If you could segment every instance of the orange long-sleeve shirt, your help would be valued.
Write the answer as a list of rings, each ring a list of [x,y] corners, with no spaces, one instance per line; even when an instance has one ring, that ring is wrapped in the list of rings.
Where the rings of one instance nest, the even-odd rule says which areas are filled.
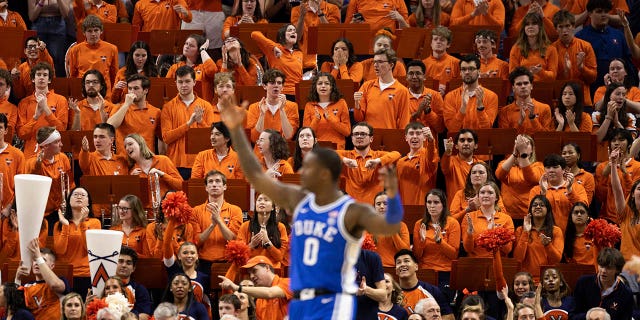
[[[173,235],[170,240],[172,243],[174,255],[178,255],[179,248],[184,242],[188,241],[193,243],[197,243],[195,236],[196,231],[191,223],[186,223],[175,228]],[[164,248],[163,244],[163,240],[158,239],[155,230],[158,222],[153,222],[148,224],[146,228],[146,237],[147,245],[150,251],[149,256],[155,258],[162,258]]]
[[[74,277],[90,277],[89,264],[87,257],[87,250],[85,232],[90,229],[101,229],[101,224],[99,220],[94,218],[89,218],[77,225],[73,221],[69,221],[69,225],[63,225],[59,222],[55,223],[53,236],[54,240],[54,249],[57,255],[58,261],[64,262],[74,265],[73,272]]]
[[[549,38],[557,38],[558,34],[554,26],[553,21],[553,17],[556,12],[560,11],[560,8],[554,4],[546,0],[542,6],[543,14],[543,24],[544,30]],[[530,4],[526,4],[528,5],[521,6],[516,9],[512,19],[512,23],[509,29],[509,36],[512,38],[517,38],[523,20],[525,16],[530,10]]]
[[[151,251],[148,243],[146,239],[146,226],[137,226],[132,229],[128,234],[124,231],[122,225],[111,226],[110,230],[118,231],[122,231],[123,233],[122,245],[132,248],[139,256],[144,258],[151,256]]]
[[[13,79],[12,83],[12,89],[17,98],[21,99],[25,97],[34,93],[34,85],[31,79],[30,75],[32,66],[39,62],[46,62],[53,66],[53,59],[46,48],[44,51],[40,51],[37,59],[31,62],[28,60],[20,64],[17,68],[20,73],[18,77]]]
[[[21,174],[25,173],[25,166],[26,162],[23,154],[19,149],[7,144],[3,150],[0,150],[0,163],[4,163],[4,165],[0,166],[0,171],[3,175],[2,180],[2,194],[1,205],[3,208],[11,204],[14,199],[14,191],[15,187],[14,178],[15,174]]]
[[[59,153],[53,157],[52,161],[44,159],[40,165],[40,169],[36,169],[37,157],[33,157],[26,160],[25,167],[25,173],[41,175],[53,178],[45,211],[45,216],[47,216],[55,210],[59,209],[62,201],[61,179],[60,178],[61,172],[65,172],[69,179],[69,189],[66,191],[70,192],[75,186],[73,175],[69,159],[65,154]]]
[[[359,108],[355,108],[353,112],[355,121],[365,121],[370,124],[373,128],[398,129],[404,129],[410,120],[409,99],[410,95],[408,89],[397,80],[390,86],[382,90],[378,79],[367,81],[358,90],[363,93],[362,98],[359,103]]]
[[[214,149],[205,150],[200,152],[196,157],[192,168],[191,179],[204,179],[206,173],[212,170],[217,170],[223,173],[227,179],[243,179],[244,175],[242,171],[237,153],[233,149],[229,148],[227,155],[220,159]]]
[[[551,112],[549,105],[540,102],[532,98],[532,102],[534,105],[534,109],[535,119],[530,119],[528,114],[520,125],[519,123],[521,115],[520,108],[515,102],[500,109],[498,120],[498,128],[515,128],[519,134],[525,134],[532,136],[538,132],[552,131],[556,128],[553,128]]]
[[[23,19],[20,14],[14,11],[8,10],[7,11],[7,15],[5,19],[4,20],[1,16],[0,19],[0,26],[5,27],[13,27],[26,31],[27,29],[26,25]]]
[[[386,27],[395,32],[398,25],[397,21],[388,16],[390,11],[394,10],[398,11],[405,21],[408,21],[408,10],[404,1],[399,0],[381,1],[355,0],[349,2],[346,14],[346,19],[345,23],[350,23],[351,19],[355,13],[361,13],[364,19],[364,23],[369,24],[372,31],[376,32]]]
[[[634,255],[640,255],[640,240],[637,235],[640,233],[640,225],[634,223],[634,214],[628,205],[627,205],[625,209],[620,218],[620,226],[622,234],[622,238],[620,248],[621,253],[622,253],[626,260],[630,259]]]
[[[212,59],[208,59],[202,63],[197,65],[192,66],[195,72],[196,78],[195,77],[196,83],[201,83],[202,87],[202,98],[208,102],[213,101],[215,89],[214,84],[214,79],[215,75],[218,71],[218,68],[216,64]],[[166,75],[166,78],[170,78],[175,79],[177,69],[182,66],[187,65],[183,60],[172,65]]]
[[[596,168],[594,177],[595,177],[597,187],[602,190],[606,190],[606,199],[599,199],[603,204],[599,213],[599,218],[603,218],[617,223],[621,222],[620,218],[617,213],[611,183],[610,175],[604,175],[603,172],[609,161],[601,162]],[[631,189],[633,183],[640,178],[640,162],[630,158],[625,165],[627,174],[625,174],[618,168],[618,174],[621,179],[622,186],[625,198],[632,192]]]
[[[366,82],[370,80],[379,79],[375,72],[373,64],[373,58],[369,58],[360,62],[362,65],[363,70],[362,76],[362,80]],[[393,75],[394,79],[406,79],[406,67],[402,61],[398,60],[395,65],[393,71]]]
[[[268,299],[256,299],[256,318],[266,320],[277,320],[284,319],[288,313],[288,303],[293,297],[293,293],[290,288],[290,278],[281,278],[275,275],[270,287],[279,287],[285,295],[285,297]]]
[[[187,154],[186,143],[187,133],[190,128],[209,128],[214,121],[213,114],[213,108],[210,103],[201,98],[197,97],[191,104],[187,106],[178,95],[164,105],[161,113],[162,123],[162,136],[163,140],[167,145],[167,155],[173,162],[176,167],[192,167],[196,155],[192,154]],[[195,112],[196,108],[200,108],[204,109],[204,113],[200,122],[195,122],[189,126],[187,123],[193,113]]]
[[[508,80],[509,72],[509,64],[505,61],[498,58],[494,55],[492,58],[486,59],[480,58],[481,63],[480,68],[480,72],[485,74],[490,73],[496,72],[495,78],[500,78],[504,80]]]
[[[254,257],[259,255],[266,256],[273,264],[275,268],[280,268],[285,256],[288,252],[289,242],[289,238],[285,226],[279,222],[278,225],[278,230],[280,233],[281,248],[277,248],[273,245],[267,248],[259,246],[255,248],[250,248],[249,251],[250,257]],[[250,221],[246,221],[241,225],[237,234],[237,240],[242,241],[248,244],[251,242],[252,233],[250,229]]]
[[[174,164],[168,157],[161,155],[154,155],[152,163],[151,168],[155,168],[165,173],[165,175],[160,178],[160,194],[164,195],[168,190],[181,190],[183,180]],[[144,178],[148,178],[148,175],[143,171],[138,177]],[[141,169],[138,164],[134,164],[130,171],[137,169]]]
[[[382,166],[396,162],[401,156],[398,152],[394,151],[390,152],[369,150],[367,154],[363,157],[355,150],[337,150],[338,155],[342,158],[348,158],[356,160],[358,167],[354,168],[343,167],[342,175],[346,180],[346,193],[361,202],[372,203],[376,194],[383,190],[383,186],[378,179],[378,168],[370,169],[365,168],[366,161],[380,158]]]
[[[485,108],[482,112],[477,110],[477,96],[469,97],[465,113],[461,113],[460,110],[462,103],[463,87],[460,87],[447,93],[444,98],[444,105],[443,116],[445,125],[449,132],[458,132],[461,128],[478,129],[486,129],[492,127],[498,112],[498,95],[487,88],[483,88],[484,94],[482,101]]]
[[[475,8],[475,4],[473,0],[464,0],[460,1],[456,1],[452,8],[450,26],[459,25],[487,25],[498,26],[502,29],[504,29],[505,21],[505,9],[502,1],[496,0],[488,0],[489,7],[487,14],[474,17],[471,15]]]
[[[480,209],[479,210],[469,213],[473,225],[474,231],[472,235],[467,232],[468,226],[468,220],[463,218],[461,225],[461,229],[463,244],[464,248],[470,257],[493,257],[493,253],[475,245],[475,241],[482,232],[489,229],[489,222]],[[493,218],[494,227],[503,227],[514,232],[514,225],[512,220],[508,213],[500,211],[497,211]],[[506,256],[512,249],[514,243],[510,243],[500,248],[501,256]]]
[[[447,13],[441,10],[440,15],[440,21],[439,25],[448,27],[450,24],[451,16]],[[410,27],[419,27],[417,21],[416,17],[415,12],[409,15],[408,20]],[[430,20],[425,17],[424,26],[426,28],[430,28],[435,27],[433,21]]]
[[[445,128],[443,116],[444,106],[444,101],[440,93],[432,89],[424,87],[423,90],[419,96],[417,96],[410,91],[409,102],[409,109],[412,116],[411,121],[418,121],[430,128],[435,133],[440,133],[444,132]],[[413,114],[418,110],[419,106],[423,101],[427,95],[431,95],[431,100],[430,107],[432,112],[427,114],[421,113],[417,118],[413,118]]]
[[[250,105],[246,116],[247,122],[245,128],[251,129],[251,141],[256,142],[259,137],[261,132],[256,130],[256,125],[260,116],[261,110],[260,111],[259,101]],[[263,129],[272,129],[277,131],[284,135],[282,128],[281,111],[277,110],[274,114],[268,109],[264,114]],[[299,126],[299,116],[297,103],[289,101],[285,101],[285,105],[283,108],[287,118],[287,120],[292,127],[294,135]]]
[[[92,131],[96,125],[104,122],[101,116],[101,113],[99,109],[94,110],[90,105],[87,99],[84,99],[78,102],[78,106],[80,109],[80,130],[87,131]],[[108,116],[114,106],[111,102],[104,100],[104,110],[108,118]],[[72,120],[76,113],[72,110],[70,110]]]
[[[627,99],[637,102],[640,102],[640,88],[633,86],[628,89],[626,96]],[[595,91],[593,100],[594,104],[603,99],[606,92],[606,86],[601,86]]]
[[[79,165],[84,175],[102,176],[107,175],[128,175],[128,163],[126,158],[120,155],[114,154],[108,159],[104,157],[97,151],[90,152],[81,150],[79,154]]]
[[[289,162],[289,161],[283,159],[279,159],[274,165],[271,169],[272,169],[277,172],[281,175],[288,174],[292,174],[296,173],[293,170],[292,166]],[[267,168],[266,163],[262,160],[261,164],[264,171],[266,172],[269,168]]]
[[[457,191],[464,189],[466,178],[470,171],[472,164],[476,162],[483,162],[474,156],[470,162],[465,161],[458,156],[452,156],[445,153],[441,159],[441,170],[445,177],[447,198],[450,206]]]
[[[226,260],[224,253],[227,241],[222,234],[219,227],[215,227],[209,236],[204,242],[199,240],[200,234],[212,225],[211,214],[206,208],[207,202],[200,205],[193,208],[193,212],[197,220],[197,228],[199,232],[196,236],[198,240],[198,248],[200,258],[209,261],[222,261]],[[219,211],[221,219],[232,232],[237,235],[243,220],[242,210],[237,206],[231,204],[225,201]]]
[[[582,264],[589,265],[596,265],[596,254],[597,250],[595,246],[591,241],[585,239],[584,235],[576,236],[575,241],[573,245],[574,250],[572,258],[567,258],[567,262],[572,263]]]
[[[556,50],[558,54],[558,68],[557,79],[562,80],[578,80],[582,86],[584,95],[584,105],[588,106],[593,105],[590,92],[590,84],[596,80],[597,72],[597,63],[594,51],[590,43],[578,38],[574,37],[568,46],[564,44],[559,40],[555,41],[552,45]],[[578,69],[577,56],[581,52],[585,53],[582,69]],[[565,57],[568,57],[571,64],[571,69],[566,70],[565,63]]]
[[[546,192],[545,197],[548,199],[552,206],[555,224],[561,229],[563,233],[565,232],[570,211],[573,204],[578,201],[587,203],[588,199],[585,191],[581,184],[573,183],[571,193],[567,193],[567,189],[565,185],[558,187],[553,187],[549,186]],[[539,185],[532,188],[529,193],[529,204],[535,195],[541,194]]]
[[[579,132],[591,133],[593,130],[593,122],[589,114],[588,113],[583,111],[581,115],[581,120],[579,128]],[[565,120],[565,125],[563,129],[564,132],[568,132],[572,131],[569,125]],[[552,125],[556,125],[555,123]]]
[[[545,265],[554,265],[560,262],[564,246],[564,240],[563,233],[559,227],[553,226],[553,235],[546,235],[553,237],[552,242],[545,246],[541,240],[540,231],[533,229],[529,232],[524,231],[523,227],[518,227],[515,233],[516,239],[513,255],[518,261],[522,263],[522,271],[527,271],[532,275],[535,282],[539,282],[540,278],[540,266]]]
[[[43,280],[28,283],[24,285],[25,304],[34,317],[39,320],[57,320],[61,318],[61,305],[60,300],[62,296],[58,294]]]
[[[575,15],[580,14],[586,11],[586,6],[589,0],[575,0],[571,2],[569,11]],[[622,0],[612,0],[613,5],[612,10],[608,13],[613,14],[617,14],[615,9],[622,9],[627,15],[629,12],[629,8],[626,1]]]
[[[346,103],[344,99],[340,99],[338,102],[331,103],[324,108],[316,102],[309,102],[305,105],[304,114],[303,126],[311,127],[316,133],[316,139],[320,141],[329,141],[335,143],[337,149],[344,149],[345,143],[345,137],[350,136],[350,128],[349,111]],[[319,120],[317,114],[321,115]]]
[[[451,216],[457,220],[458,222],[462,222],[467,212],[466,209],[468,206],[468,202],[465,194],[463,189],[456,192],[453,198],[449,207],[450,212]],[[510,212],[512,219],[514,218],[510,211],[506,211],[503,201],[504,196],[501,196],[498,200],[498,206],[501,211],[506,212]]]
[[[3,219],[0,223],[0,261],[21,261],[19,234],[18,230],[11,227],[9,219]],[[39,235],[38,235],[40,247],[46,247],[48,228],[48,223],[46,219],[43,219],[40,229]]]
[[[132,25],[136,25],[140,27],[140,31],[146,32],[153,30],[180,30],[181,20],[188,23],[192,21],[193,16],[184,0],[140,0],[135,5]],[[187,10],[187,14],[177,13],[173,8],[174,5],[181,5]]]
[[[258,60],[254,56],[250,56],[248,61],[250,61],[248,66],[241,65],[237,65],[230,69],[222,67],[222,60],[220,59],[216,62],[218,70],[221,72],[225,72],[230,73],[233,75],[236,82],[236,87],[239,86],[256,85],[258,81],[262,82],[262,79],[258,79],[258,72],[257,65],[262,71],[262,66]]]
[[[75,0],[73,4],[73,10],[75,17],[76,24],[81,26],[84,19],[89,15],[94,15],[98,17],[103,23],[116,23],[118,19],[118,11],[115,5],[107,3],[105,0],[98,8],[92,1],[86,2],[82,0]]]
[[[395,261],[394,257],[395,253],[402,249],[410,249],[410,236],[408,228],[404,222],[401,222],[401,228],[399,232],[391,236],[375,236],[376,246],[376,251],[380,256],[382,263],[383,267],[395,267]]]
[[[541,162],[535,162],[525,167],[520,167],[516,164],[507,171],[503,170],[503,163],[507,160],[505,159],[498,164],[495,174],[497,179],[502,182],[501,189],[501,198],[505,203],[506,211],[510,214],[513,219],[523,219],[528,212],[529,205],[528,198],[529,190],[533,187],[539,184],[539,180],[544,172],[544,167]]]
[[[101,39],[98,43],[91,45],[86,42],[82,42],[72,47],[68,51],[67,56],[69,60],[69,69],[70,77],[82,78],[85,72],[92,69],[96,69],[104,76],[107,86],[107,95],[104,99],[110,99],[112,86],[117,74],[119,65],[118,62],[118,50],[116,46]]]
[[[8,127],[13,134],[17,134],[16,128],[18,116],[18,107],[11,103],[5,98],[0,98],[0,113],[3,113],[7,117],[8,123]]]
[[[116,145],[118,153],[124,153],[123,142],[126,136],[133,133],[138,133],[143,137],[147,145],[151,148],[155,145],[156,137],[161,135],[160,131],[161,115],[161,110],[147,102],[143,108],[139,108],[135,105],[130,106],[126,113],[121,125],[116,128]],[[110,116],[113,116],[123,105],[115,105],[111,111]]]
[[[300,48],[304,55],[303,64],[305,68],[315,67],[317,55],[315,54],[307,54],[308,40],[308,31],[309,27],[315,27],[322,24],[319,16],[311,10],[307,10],[304,17],[302,37],[299,42]],[[334,4],[324,1],[320,1],[319,6],[329,23],[338,24],[341,22],[341,15],[340,8]],[[291,9],[290,22],[295,26],[297,25],[300,15],[300,6],[296,6]]]
[[[21,100],[18,106],[18,112],[17,133],[19,137],[25,141],[23,150],[26,160],[35,155],[36,139],[37,130],[41,127],[46,126],[53,126],[59,131],[66,131],[68,120],[68,107],[67,98],[57,94],[52,90],[47,93],[47,104],[52,112],[49,116],[42,114],[37,120],[33,119],[37,106],[35,95],[30,95]]]
[[[446,53],[438,58],[436,58],[432,55],[422,60],[426,67],[425,73],[426,77],[432,79],[437,80],[439,84],[444,85],[448,84],[450,80],[456,78],[460,77],[459,59],[458,59]]]
[[[542,69],[538,73],[534,74],[534,81],[548,81],[555,80],[558,72],[558,60],[559,62],[558,54],[554,46],[549,45],[546,49],[545,56],[541,56],[539,50],[530,50],[527,57],[524,57],[519,46],[516,44],[511,48],[509,63],[509,69],[511,73],[515,68],[520,66],[528,68],[538,65],[541,65]]]
[[[283,72],[286,78],[283,87],[282,93],[289,95],[295,95],[295,84],[302,81],[303,61],[303,52],[295,49],[291,51],[287,49],[282,45],[271,40],[263,35],[262,32],[255,31],[251,33],[251,37],[258,46],[264,55],[269,65],[273,69],[277,69]],[[279,58],[275,56],[274,47],[278,47],[282,53]]]
[[[596,184],[595,183],[595,179],[593,175],[589,172],[585,171],[584,169],[580,169],[579,173],[574,176],[574,182],[582,185],[587,195],[588,200],[588,204],[590,204],[593,198],[595,191]]]
[[[439,244],[435,242],[435,231],[432,225],[427,226],[425,239],[421,240],[420,229],[423,224],[423,220],[416,221],[413,230],[413,251],[418,261],[419,269],[430,269],[438,271],[450,272],[453,259],[457,259],[460,245],[461,235],[460,225],[455,218],[448,216],[446,220],[446,224],[442,229],[442,240]]]
[[[222,29],[222,35],[221,33],[222,40],[226,40],[227,36],[225,36],[226,32],[230,32],[231,27],[234,26],[239,25],[239,21],[241,20],[242,16],[229,16],[225,18]],[[256,24],[264,24],[269,23],[267,19],[262,19],[256,20],[256,17],[252,17]]]
[[[343,65],[336,69],[333,62],[327,61],[322,64],[321,68],[321,72],[325,72],[330,73],[336,79],[350,79],[356,83],[360,83],[363,77],[363,73],[364,71],[362,62],[355,62],[349,67]],[[377,77],[373,77],[374,80]],[[396,70],[394,67],[394,71]]]
[[[437,171],[439,159],[437,146],[437,142],[433,141],[428,141],[425,146],[412,156],[407,155],[399,159],[396,165],[398,178],[398,185],[401,198],[404,205],[421,205],[425,203],[425,197],[428,191],[435,188]]]

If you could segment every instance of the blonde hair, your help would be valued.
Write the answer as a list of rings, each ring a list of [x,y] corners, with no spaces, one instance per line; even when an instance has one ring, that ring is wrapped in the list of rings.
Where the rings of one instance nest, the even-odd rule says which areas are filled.
[[[154,155],[154,154],[149,148],[146,143],[146,142],[143,137],[136,133],[126,135],[125,139],[130,138],[134,140],[139,146],[141,156],[145,159],[151,159]],[[130,166],[132,166],[136,163],[127,153],[127,158]]]

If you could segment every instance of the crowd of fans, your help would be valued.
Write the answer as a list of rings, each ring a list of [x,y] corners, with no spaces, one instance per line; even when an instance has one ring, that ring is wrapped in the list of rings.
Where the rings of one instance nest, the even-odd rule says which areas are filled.
[[[246,106],[246,131],[267,174],[279,180],[300,172],[305,155],[317,145],[332,146],[342,159],[342,186],[345,193],[385,214],[388,199],[378,178],[378,168],[395,163],[403,205],[424,207],[419,219],[391,237],[366,236],[357,265],[358,319],[639,319],[640,307],[635,255],[640,255],[640,148],[636,118],[640,111],[637,64],[640,60],[639,1],[618,0],[383,0],[221,0],[39,0],[17,1],[0,0],[0,26],[35,30],[37,35],[24,40],[24,56],[0,58],[0,159],[1,263],[21,260],[19,246],[27,245],[34,265],[20,265],[14,278],[0,286],[0,307],[5,319],[285,319],[290,299],[305,299],[288,288],[289,239],[293,231],[288,214],[264,194],[257,192],[252,210],[227,201],[228,180],[244,179],[241,165],[221,115],[218,97],[236,93],[239,87],[262,85],[265,97]],[[519,261],[521,269],[503,290],[472,293],[450,287],[452,262],[460,257],[494,258],[496,254]],[[13,176],[24,173],[44,175],[53,179],[39,238],[20,244]],[[138,31],[192,29],[179,56],[153,56],[149,44],[136,40],[126,53],[101,38],[106,23],[131,23]],[[87,229],[121,230],[124,235],[116,273],[107,281],[103,293],[92,292],[85,235]],[[309,27],[329,23],[368,23],[372,34],[373,56],[356,56],[351,38],[334,39],[329,56],[309,54]],[[131,175],[150,179],[149,197],[128,195],[110,205],[93,202],[89,190],[79,182],[81,176]],[[535,133],[557,131],[593,135],[602,163],[583,162],[581,145],[570,141],[555,153],[536,158]],[[159,197],[171,200],[189,179],[202,183],[208,199],[194,208],[190,223],[163,214]],[[153,294],[131,277],[139,259],[161,259],[169,276],[165,292]],[[430,40],[424,60],[397,57],[398,29],[426,28]],[[477,151],[482,142],[478,129],[515,128],[512,151],[490,157]],[[250,36],[261,52],[249,52],[242,41],[232,35],[232,26],[285,22],[274,40],[255,30]],[[622,239],[611,246],[600,246],[584,234],[588,224],[596,217],[617,225]],[[247,244],[250,258],[244,265],[234,265],[225,276],[211,273],[212,265],[230,261],[224,249],[232,240]],[[477,245],[479,234],[498,227],[514,231],[515,239],[495,253]],[[154,107],[147,98],[159,76],[175,80],[177,95]],[[385,150],[374,150],[374,136],[379,128],[403,130],[407,146],[385,145]],[[82,100],[56,94],[51,83],[62,77],[81,78]],[[209,128],[211,148],[188,154],[187,132],[194,128]],[[560,263],[591,265],[595,273],[582,276],[572,288],[556,265]],[[533,94],[537,83],[565,80],[552,106]],[[64,131],[92,131],[92,137],[83,137],[80,150],[63,153]],[[490,78],[500,79],[513,90],[502,105],[503,92],[494,92],[482,84]],[[475,53],[462,54],[447,52],[454,41],[473,41]],[[312,79],[306,103],[296,100],[296,83]],[[460,25],[478,28],[473,39],[460,39],[451,30]],[[359,89],[347,100],[341,92],[337,80],[351,80]],[[55,262],[73,265],[73,280],[55,275]],[[422,269],[437,271],[437,284],[429,284],[420,277]],[[210,289],[211,277],[220,277],[219,289]],[[22,284],[32,273],[37,281]]]

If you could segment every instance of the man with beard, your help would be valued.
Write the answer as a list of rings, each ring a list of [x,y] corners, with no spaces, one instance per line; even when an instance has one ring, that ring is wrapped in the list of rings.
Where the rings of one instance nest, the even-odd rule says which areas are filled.
[[[455,147],[458,151],[457,155],[453,156],[454,139],[448,138],[445,142],[445,149],[441,163],[441,169],[445,177],[448,204],[450,205],[453,198],[457,191],[463,189],[472,164],[482,161],[473,154],[478,146],[478,136],[476,132],[470,129],[463,129],[459,130],[455,138]]]
[[[110,116],[107,122],[116,128],[116,141],[121,142],[116,144],[118,153],[124,152],[122,142],[127,135],[133,133],[137,133],[144,138],[148,146],[152,149],[155,144],[156,138],[160,136],[160,115],[161,111],[147,102],[146,98],[150,88],[150,80],[146,76],[138,74],[134,74],[127,79],[127,86],[128,92],[125,97],[125,101],[119,106],[114,106],[111,111]],[[158,138],[158,144],[162,144],[159,138]],[[159,145],[157,149],[161,149]]]
[[[109,101],[111,94],[111,88],[119,68],[118,57],[118,50],[116,46],[100,39],[103,29],[103,23],[96,15],[88,15],[82,23],[82,30],[86,40],[69,48],[67,55],[68,59],[69,77],[82,77],[88,70],[95,69],[99,71],[104,77],[107,85],[105,98]]]
[[[372,128],[395,129],[402,129],[410,122],[409,97],[409,92],[402,84],[393,77],[393,70],[397,62],[396,52],[391,49],[383,49],[375,52],[373,63],[375,72],[378,78],[364,82],[359,91],[354,93],[355,106],[354,111],[354,117],[355,121],[366,121]]]
[[[383,191],[383,187],[379,182],[378,169],[383,166],[396,162],[401,156],[397,151],[377,151],[371,150],[370,145],[373,140],[373,128],[367,122],[359,122],[352,127],[351,136],[354,150],[337,150],[338,155],[342,158],[344,168],[342,175],[346,180],[345,192],[358,201],[368,203],[372,203],[376,194]]]
[[[70,129],[76,131],[81,130],[92,130],[97,124],[106,122],[110,111],[113,106],[110,102],[105,100],[106,90],[106,83],[104,78],[98,70],[92,69],[84,73],[82,82],[83,88],[82,93],[86,99],[79,101],[73,98],[69,97],[69,107],[73,112],[73,121]]]
[[[274,273],[274,268],[272,263],[266,256],[255,256],[248,261],[242,268],[247,270],[251,280],[256,285],[253,287],[246,287],[241,285],[237,285],[223,276],[218,276],[222,281],[219,286],[224,289],[240,292],[256,298],[256,316],[258,319],[271,320],[277,320],[285,318],[289,301],[293,298],[293,293],[289,287],[289,279],[280,277]]]
[[[533,88],[533,75],[526,67],[518,67],[510,73],[509,78],[514,93],[515,101],[509,105],[501,108],[498,120],[498,128],[515,128],[518,134],[525,134],[532,136],[537,132],[552,131],[555,129],[552,125],[551,109],[547,104],[537,101],[530,96]]]
[[[112,148],[115,138],[115,128],[111,125],[107,123],[98,123],[93,130],[93,143],[95,148],[95,152],[89,152],[89,143],[86,135],[82,140],[82,148],[79,154],[79,164],[83,174],[95,176],[100,175],[124,175],[128,174],[128,166],[127,159],[123,156],[119,156],[112,153]]]
[[[583,87],[584,97],[583,102],[585,106],[592,106],[589,84],[596,80],[597,71],[596,58],[593,48],[589,42],[579,39],[574,36],[575,32],[575,16],[566,10],[562,10],[553,15],[553,23],[560,37],[552,45],[558,53],[559,61],[557,79],[562,80],[578,80]]]
[[[443,114],[445,125],[449,132],[454,132],[458,131],[462,128],[475,129],[486,129],[492,127],[498,112],[498,96],[493,92],[485,88],[481,87],[478,81],[481,64],[479,58],[474,55],[468,55],[461,58],[459,65],[460,74],[462,78],[463,82],[462,86],[447,93],[444,100],[445,106]]]
[[[230,133],[223,122],[214,122],[211,127],[211,133],[210,138],[212,149],[202,151],[196,156],[191,173],[191,179],[200,179],[204,178],[205,173],[211,170],[216,170],[221,172],[229,179],[244,179],[237,154],[231,147]]]
[[[46,48],[45,42],[41,41],[36,37],[29,37],[25,42],[24,52],[26,57],[26,61],[11,70],[11,74],[13,79],[13,90],[16,98],[21,99],[28,95],[33,94],[34,90],[34,85],[31,79],[30,74],[32,66],[41,61],[46,62],[52,65],[53,63],[53,59]]]
[[[486,29],[482,29],[477,31],[475,35],[475,42],[478,55],[480,59],[480,67],[479,78],[499,78],[504,80],[508,80],[509,69],[509,65],[506,61],[500,60],[492,50],[497,49],[497,44],[498,38],[494,31]]]
[[[419,60],[412,60],[407,65],[407,82],[410,95],[409,100],[409,104],[411,115],[411,121],[417,121],[427,126],[436,133],[442,133],[445,129],[442,115],[444,107],[444,102],[442,96],[436,91],[424,86],[426,68],[423,62]]]
[[[411,122],[405,129],[405,139],[411,149],[408,154],[400,159],[397,164],[397,171],[399,182],[400,195],[404,205],[423,205],[425,202],[425,196],[427,192],[435,187],[439,159],[437,147],[437,143],[430,129],[417,122]]]

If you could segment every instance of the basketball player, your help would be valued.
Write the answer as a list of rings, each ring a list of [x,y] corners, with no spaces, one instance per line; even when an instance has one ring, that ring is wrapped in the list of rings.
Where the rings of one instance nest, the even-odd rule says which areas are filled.
[[[323,148],[314,148],[304,159],[300,170],[301,186],[282,183],[274,180],[264,173],[245,135],[242,124],[244,119],[244,109],[237,107],[234,95],[221,96],[221,117],[231,134],[231,140],[240,160],[242,169],[247,179],[255,188],[257,192],[264,193],[282,208],[293,215],[294,230],[290,239],[290,285],[295,297],[289,304],[289,318],[298,320],[317,319],[353,319],[355,310],[356,276],[354,267],[359,255],[362,234],[365,229],[372,234],[391,235],[399,231],[403,215],[403,211],[399,195],[395,170],[385,167],[380,170],[381,177],[384,181],[388,198],[387,213],[383,216],[378,214],[370,204],[357,203],[350,197],[342,193],[338,186],[342,165],[341,159],[334,151]]]

